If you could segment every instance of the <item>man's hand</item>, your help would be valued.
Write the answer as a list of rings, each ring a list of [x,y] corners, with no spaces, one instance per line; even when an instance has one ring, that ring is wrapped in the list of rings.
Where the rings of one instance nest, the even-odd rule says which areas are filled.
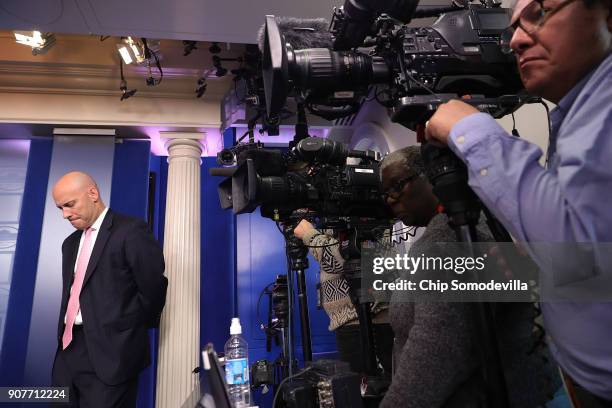
[[[314,227],[308,220],[304,219],[302,219],[299,224],[295,227],[294,232],[294,234],[297,238],[302,239],[306,233],[314,229]]]
[[[441,146],[448,146],[448,136],[453,126],[462,119],[468,116],[479,112],[477,109],[459,100],[452,100],[439,106],[435,113],[427,123],[425,130],[426,139],[436,145]]]

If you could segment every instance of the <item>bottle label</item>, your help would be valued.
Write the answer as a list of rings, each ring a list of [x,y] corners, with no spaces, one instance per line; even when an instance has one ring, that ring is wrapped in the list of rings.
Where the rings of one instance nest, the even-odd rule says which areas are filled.
[[[225,368],[226,372],[226,381],[228,385],[238,385],[249,384],[249,374],[248,363],[247,358],[241,358],[237,359],[231,359],[227,360]]]

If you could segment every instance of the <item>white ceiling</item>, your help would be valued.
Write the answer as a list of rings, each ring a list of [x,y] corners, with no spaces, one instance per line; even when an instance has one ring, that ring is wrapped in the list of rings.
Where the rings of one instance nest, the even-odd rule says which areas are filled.
[[[343,0],[309,0],[305,1],[285,0],[102,0],[0,0],[0,29],[17,29],[30,30],[35,29],[45,32],[123,36],[130,35],[149,38],[246,43],[255,43],[257,30],[264,22],[265,15],[269,14],[309,18],[316,17],[330,18],[332,7],[343,4]]]

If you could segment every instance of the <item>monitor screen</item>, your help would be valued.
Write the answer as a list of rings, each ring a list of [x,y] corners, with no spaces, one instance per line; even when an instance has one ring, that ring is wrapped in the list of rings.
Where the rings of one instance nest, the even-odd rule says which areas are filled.
[[[508,27],[509,23],[509,17],[505,9],[501,9],[497,10],[493,9],[485,9],[479,10],[474,10],[477,17],[478,23],[478,29],[483,30],[500,31]]]
[[[201,397],[196,407],[201,408],[232,408],[225,380],[225,373],[219,362],[217,355],[211,343],[207,344],[202,352],[203,367],[200,385],[202,390]]]

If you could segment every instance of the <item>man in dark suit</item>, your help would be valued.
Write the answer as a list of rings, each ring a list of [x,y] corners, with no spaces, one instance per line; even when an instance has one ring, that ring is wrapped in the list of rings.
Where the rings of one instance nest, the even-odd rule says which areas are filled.
[[[161,313],[165,303],[167,280],[164,275],[164,261],[162,251],[142,220],[117,214],[105,207],[95,182],[89,175],[79,172],[71,172],[60,178],[53,188],[53,199],[63,215],[77,230],[67,238],[62,245],[63,265],[63,288],[58,328],[58,347],[53,368],[53,382],[55,386],[70,387],[71,406],[100,407],[135,407],[139,372],[150,364],[147,328],[158,326]]]

